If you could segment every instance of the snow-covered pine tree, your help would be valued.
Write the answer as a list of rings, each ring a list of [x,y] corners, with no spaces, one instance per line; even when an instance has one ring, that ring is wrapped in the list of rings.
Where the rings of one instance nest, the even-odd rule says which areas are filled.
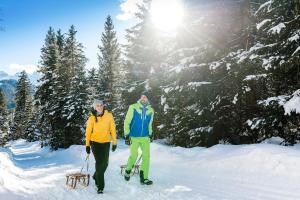
[[[22,71],[20,74],[17,84],[15,95],[16,108],[15,109],[13,123],[11,128],[12,136],[13,134],[13,139],[25,138],[25,130],[29,123],[29,120],[32,116],[32,96],[30,86],[30,82],[26,72]]]
[[[162,64],[168,51],[171,49],[172,44],[169,38],[154,25],[151,16],[150,10],[152,1],[144,0],[138,7],[138,11],[136,14],[137,24],[127,30],[127,44],[125,45],[126,55],[125,67],[126,75],[126,86],[123,92],[123,99],[125,99],[125,106],[136,102],[143,91],[149,91],[151,105],[153,106],[156,114],[154,122],[154,137],[162,137],[161,133],[156,130],[157,122],[163,123],[165,117],[161,116],[163,108],[161,100],[162,91],[160,87],[165,82],[166,68]]]
[[[121,97],[122,91],[124,78],[124,74],[122,72],[121,52],[114,28],[113,22],[110,15],[108,15],[105,22],[104,27],[104,31],[101,37],[101,44],[99,47],[100,53],[98,54],[99,66],[98,77],[99,75],[99,84],[97,88],[99,95],[100,99],[104,100],[107,109],[111,110],[115,116],[117,128],[120,129],[121,127],[121,114],[124,113],[124,109],[122,95]]]
[[[9,127],[8,120],[8,114],[6,102],[6,98],[1,88],[0,91],[0,125],[1,123],[0,130],[0,146],[2,146],[7,142],[8,136]]]
[[[64,54],[64,65],[69,69],[70,77],[70,86],[68,94],[66,96],[66,102],[63,108],[63,117],[66,123],[65,129],[65,133],[64,138],[60,138],[64,141],[63,146],[58,145],[54,142],[51,146],[55,149],[59,147],[63,147],[66,148],[73,144],[83,144],[84,128],[83,130],[87,117],[88,108],[87,102],[88,98],[87,85],[87,81],[85,75],[85,69],[84,69],[87,59],[84,55],[83,47],[81,43],[76,40],[76,31],[74,26],[72,25],[69,30],[66,40]]]
[[[251,129],[255,131],[259,140],[274,136],[279,136],[285,139],[286,144],[293,144],[300,141],[299,118],[297,106],[297,100],[299,103],[299,86],[300,69],[299,65],[300,53],[299,43],[300,34],[299,30],[300,19],[299,14],[300,2],[296,0],[272,0],[267,1],[263,1],[255,13],[255,17],[257,22],[256,44],[252,47],[252,51],[248,52],[246,62],[259,65],[265,72],[263,78],[267,89],[261,97],[259,103],[264,111],[257,118],[249,119],[248,124]]]
[[[98,54],[99,66],[99,85],[98,89],[100,94],[100,99],[103,99],[108,107],[112,107],[114,99],[113,98],[116,93],[117,93],[115,85],[118,80],[118,75],[120,64],[120,48],[116,36],[116,32],[114,29],[113,20],[112,22],[111,16],[107,16],[106,21],[104,27],[104,31],[101,38],[101,45],[98,46],[100,53]]]
[[[126,105],[134,103],[139,97],[142,91],[147,90],[151,90],[149,83],[149,78],[152,76],[151,71],[152,71],[159,67],[162,60],[162,56],[160,50],[159,40],[156,34],[155,28],[152,22],[150,13],[151,1],[149,0],[144,0],[142,4],[138,6],[139,10],[136,14],[136,16],[138,23],[129,29],[128,28],[126,36],[127,40],[127,44],[125,46],[126,54],[126,59],[127,81],[127,92],[124,93],[124,97],[126,100]],[[150,94],[154,97],[156,95]]]
[[[52,115],[53,107],[56,103],[56,97],[54,97],[54,85],[56,77],[55,72],[60,64],[60,53],[57,38],[54,30],[51,26],[47,33],[44,44],[41,50],[41,59],[39,62],[39,73],[41,74],[40,83],[37,88],[35,95],[35,103],[37,107],[37,126],[41,133],[41,137],[42,145],[47,145],[49,141],[50,134],[53,134],[55,127],[52,121]]]
[[[87,86],[88,96],[87,104],[91,109],[94,99],[101,98],[98,96],[100,96],[98,92],[99,82],[99,77],[96,68],[93,67],[92,69],[88,70],[87,79],[88,88]]]
[[[217,98],[213,102],[215,117],[214,131],[224,133],[217,138],[233,143],[252,143],[259,142],[267,138],[274,136],[279,136],[285,139],[287,143],[294,143],[299,139],[298,128],[299,120],[296,114],[297,108],[289,103],[297,101],[299,84],[298,77],[298,67],[299,57],[297,54],[297,49],[299,42],[299,37],[298,33],[299,27],[299,18],[297,14],[299,5],[296,1],[266,1],[260,2],[254,1],[250,1],[250,8],[251,17],[249,33],[252,41],[248,43],[248,48],[240,49],[230,52],[227,56],[220,60],[219,65],[214,76],[218,77],[223,88],[219,87],[214,88],[218,94]],[[257,25],[253,27],[253,22]],[[223,72],[228,68],[227,72]]]
[[[71,70],[70,65],[66,64],[66,60],[69,58],[65,54],[65,40],[64,36],[59,29],[56,34],[57,60],[57,64],[53,72],[53,92],[50,96],[50,114],[49,116],[51,120],[52,131],[49,138],[50,138],[49,143],[52,148],[56,149],[59,147],[64,147],[65,143],[66,125],[66,120],[63,116],[63,108],[67,101],[67,96],[69,92],[71,76],[70,78],[70,72]]]
[[[212,68],[217,66],[219,62],[213,62],[222,58],[230,34],[231,14],[232,2],[221,3],[216,1],[201,3],[197,1],[187,1],[185,5],[186,14],[182,26],[173,42],[175,45],[169,54],[166,63],[168,77],[167,82],[163,87],[162,103],[164,107],[164,113],[166,121],[158,126],[161,132],[165,133],[171,144],[189,147],[199,145],[204,146],[208,146],[216,143],[213,133],[213,115],[210,104],[217,95],[214,89],[215,85],[215,79],[212,75]],[[224,8],[220,9],[221,5]]]
[[[245,80],[248,80],[247,75],[257,73],[257,67],[251,65],[241,64],[242,57],[239,56],[241,52],[249,49],[253,42],[253,32],[255,25],[253,21],[253,13],[252,2],[247,0],[238,2],[233,1],[229,4],[230,18],[228,25],[229,29],[225,38],[225,45],[220,49],[222,52],[220,59],[209,64],[213,79],[213,89],[215,95],[210,104],[210,110],[214,115],[212,125],[213,129],[212,134],[212,144],[221,143],[231,143],[236,144],[252,142],[253,138],[249,137],[249,134],[245,134],[245,123],[249,117],[253,115],[252,111],[257,112],[257,105],[255,100],[255,96],[250,96],[255,94],[253,89],[253,93]]]

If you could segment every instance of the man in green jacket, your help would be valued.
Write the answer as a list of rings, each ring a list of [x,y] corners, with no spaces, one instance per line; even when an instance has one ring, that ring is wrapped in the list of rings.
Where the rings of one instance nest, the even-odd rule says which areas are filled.
[[[130,106],[126,115],[124,125],[125,143],[130,145],[130,156],[127,163],[127,167],[125,171],[125,175],[124,177],[126,181],[130,181],[130,175],[132,168],[133,168],[138,156],[138,150],[140,146],[142,153],[142,161],[140,173],[140,180],[141,184],[151,185],[153,182],[148,179],[150,159],[150,140],[152,140],[152,124],[154,115],[154,111],[149,102],[148,98],[149,96],[147,92],[144,92],[137,103],[130,105]]]

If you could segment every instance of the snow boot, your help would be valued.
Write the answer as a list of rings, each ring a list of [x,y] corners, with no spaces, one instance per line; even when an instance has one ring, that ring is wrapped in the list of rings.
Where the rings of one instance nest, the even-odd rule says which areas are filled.
[[[103,194],[103,190],[98,188],[97,193],[99,194]]]
[[[143,185],[152,185],[153,183],[154,182],[148,179],[144,179],[144,172],[142,171],[140,171],[140,183]]]
[[[131,170],[125,170],[124,180],[125,179],[127,181],[131,180],[130,179],[130,176]]]

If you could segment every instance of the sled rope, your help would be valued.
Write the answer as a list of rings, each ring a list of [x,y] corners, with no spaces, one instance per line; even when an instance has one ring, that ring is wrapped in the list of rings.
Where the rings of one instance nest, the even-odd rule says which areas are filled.
[[[80,171],[81,174],[86,164],[86,170],[88,174],[89,170],[89,154],[87,154],[87,156],[82,167]]]
[[[89,185],[90,175],[88,174],[89,168],[89,154],[88,154],[81,169],[79,173],[75,173],[66,175],[67,180],[66,181],[66,185],[74,189],[76,188],[77,182],[87,187]],[[86,174],[82,173],[85,166],[86,166]]]

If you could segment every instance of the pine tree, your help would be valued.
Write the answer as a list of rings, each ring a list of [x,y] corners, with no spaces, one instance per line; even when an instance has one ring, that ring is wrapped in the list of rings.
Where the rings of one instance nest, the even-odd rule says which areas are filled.
[[[0,125],[1,123],[0,132],[0,146],[2,146],[7,142],[8,136],[8,130],[9,132],[8,123],[8,114],[6,106],[6,99],[4,93],[3,94],[2,89],[0,89]]]
[[[104,31],[101,38],[101,45],[99,46],[100,54],[98,54],[99,64],[99,85],[98,90],[100,95],[100,99],[104,100],[107,107],[109,109],[115,108],[117,100],[119,99],[118,95],[120,92],[120,87],[118,84],[120,81],[119,70],[120,72],[120,50],[118,42],[116,36],[116,32],[114,28],[113,22],[110,15],[108,15],[104,26]]]
[[[124,101],[122,97],[122,94],[125,83],[124,81],[125,75],[123,62],[121,60],[121,51],[117,39],[116,34],[111,16],[108,15],[104,27],[104,31],[101,38],[101,45],[99,46],[100,54],[98,55],[99,61],[99,81],[98,91],[100,99],[104,100],[107,109],[111,110],[115,116],[117,129],[121,129],[122,123],[122,117],[125,111]]]
[[[30,82],[28,77],[25,71],[22,71],[19,77],[17,84],[15,95],[16,108],[15,109],[13,124],[12,129],[13,135],[13,139],[25,138],[25,130],[29,123],[29,120],[32,116],[32,96],[30,86]]]
[[[151,88],[150,83],[151,83],[150,78],[156,76],[152,72],[159,74],[159,69],[162,62],[163,58],[161,50],[162,45],[160,43],[161,41],[153,24],[151,18],[150,11],[151,1],[147,0],[144,0],[142,4],[138,6],[139,10],[136,14],[136,18],[138,19],[138,23],[129,29],[127,30],[126,39],[127,37],[126,53],[125,53],[127,60],[125,65],[127,73],[126,80],[126,91],[124,91],[124,97],[126,100],[126,105],[132,104],[139,98],[141,93],[145,90],[155,90],[155,88]],[[157,96],[152,93],[151,93],[152,96]]]
[[[161,85],[167,85],[166,81],[169,74],[168,73],[166,68],[163,64],[167,59],[166,55],[167,55],[174,45],[171,43],[175,41],[170,39],[170,38],[158,30],[152,22],[150,10],[152,1],[144,0],[141,5],[138,6],[139,9],[136,15],[138,23],[129,29],[128,28],[126,38],[127,38],[126,53],[126,61],[124,67],[126,78],[125,78],[127,87],[124,87],[124,91],[122,93],[123,99],[125,99],[124,105],[128,105],[136,102],[143,91],[148,91],[150,95],[149,100],[155,111],[154,130],[154,138],[164,137],[164,130],[160,131],[156,129],[158,122],[162,125],[165,124],[165,119],[163,111],[163,104],[161,103],[162,91]]]
[[[88,71],[87,79],[88,89],[87,87],[88,95],[88,99],[87,106],[88,104],[91,108],[94,100],[95,99],[101,98],[98,92],[99,82],[99,77],[96,69],[94,68],[93,68]]]
[[[290,113],[286,113],[282,106],[282,102],[287,102],[288,100],[298,96],[300,71],[299,64],[299,25],[300,21],[299,16],[300,1],[293,1],[286,0],[282,1],[276,0],[273,1],[264,1],[255,13],[257,24],[257,31],[256,35],[257,43],[257,48],[253,50],[249,56],[255,57],[252,62],[248,61],[250,63],[255,63],[260,65],[265,71],[266,75],[265,77],[267,90],[263,96],[261,96],[261,100],[266,100],[260,104],[263,110],[262,114],[255,119],[251,120],[251,124],[257,124],[255,130],[259,140],[274,136],[279,136],[285,139],[286,144],[293,144],[300,141],[299,120],[295,112]]]
[[[60,64],[60,60],[58,44],[56,36],[54,29],[51,26],[48,31],[45,39],[45,43],[41,50],[41,59],[39,63],[39,70],[41,77],[39,81],[40,83],[35,94],[35,101],[38,111],[37,120],[36,118],[37,124],[37,128],[38,126],[41,133],[42,146],[48,144],[49,137],[54,131],[55,127],[52,121],[52,106],[55,105],[56,99],[53,95],[54,93],[54,85],[56,76],[55,73]]]
[[[59,147],[62,147],[66,148],[73,144],[82,144],[83,140],[84,132],[83,128],[87,118],[87,114],[88,110],[87,105],[88,96],[87,87],[87,81],[85,76],[85,72],[84,68],[87,60],[83,53],[83,47],[81,43],[77,42],[76,37],[76,31],[74,26],[71,26],[67,35],[65,46],[64,55],[64,64],[69,70],[71,76],[69,90],[66,96],[66,102],[63,108],[62,116],[66,123],[64,137],[62,138],[58,137],[53,139],[52,146],[55,149]],[[63,147],[59,142],[63,141]]]

